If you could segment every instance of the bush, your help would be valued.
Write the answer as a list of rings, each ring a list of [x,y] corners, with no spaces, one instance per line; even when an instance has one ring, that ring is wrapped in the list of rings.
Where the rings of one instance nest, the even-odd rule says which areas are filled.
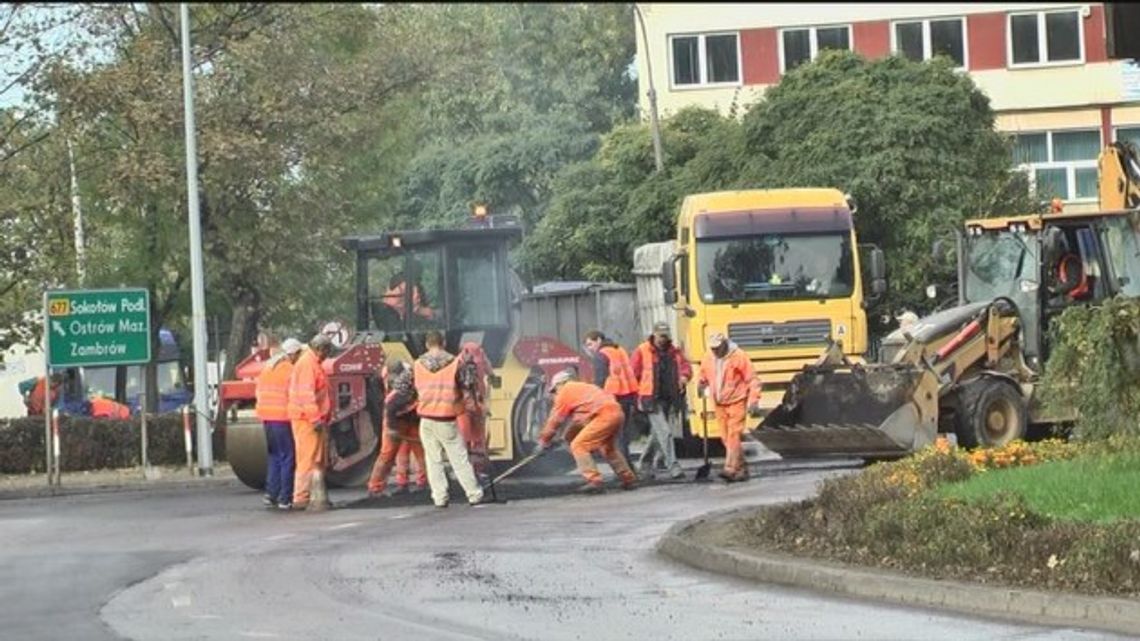
[[[1070,307],[1052,322],[1050,329],[1052,349],[1045,371],[1038,396],[1044,400],[1049,411],[1063,414],[1075,410],[1078,417],[1075,434],[1080,439],[1102,439],[1114,434],[1140,435],[1140,425],[1136,418],[1140,413],[1140,301],[1120,297],[1106,301],[1098,307]]]
[[[94,419],[86,417],[62,416],[59,422],[62,471],[76,471],[128,467],[141,465],[140,421],[137,417],[127,420]],[[43,473],[45,462],[44,437],[44,420],[40,417],[0,421],[0,473],[9,474]],[[148,420],[148,458],[152,465],[179,465],[185,462],[183,427],[181,414],[170,413],[156,416]],[[220,430],[213,433],[214,458],[224,460],[224,439]],[[197,449],[195,437],[193,445],[195,457]]]

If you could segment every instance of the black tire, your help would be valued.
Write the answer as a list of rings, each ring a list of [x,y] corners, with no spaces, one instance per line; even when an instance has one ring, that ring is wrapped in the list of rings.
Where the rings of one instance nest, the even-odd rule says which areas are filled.
[[[957,414],[955,432],[960,446],[970,449],[981,447],[1000,447],[1016,439],[1025,439],[1028,423],[1028,412],[1024,397],[1016,387],[1007,381],[995,378],[981,378],[966,384],[958,392],[960,410]]]

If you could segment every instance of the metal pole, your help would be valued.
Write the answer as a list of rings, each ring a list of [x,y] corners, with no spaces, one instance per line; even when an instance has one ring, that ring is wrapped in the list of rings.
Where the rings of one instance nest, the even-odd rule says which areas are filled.
[[[78,183],[75,167],[72,141],[68,137],[67,142],[69,161],[71,197],[74,222],[74,241],[76,256],[76,267],[78,283],[80,287],[84,286],[86,273],[85,268],[85,236]]]
[[[141,448],[141,460],[144,477],[146,479],[149,468],[148,447],[147,441],[148,431],[146,404],[146,398],[145,393],[140,396],[140,426]]]
[[[45,446],[45,472],[49,488],[53,483],[52,433],[51,414],[51,384],[50,349],[49,345],[50,335],[50,321],[47,292],[45,292],[43,309],[44,319],[43,348],[44,352],[45,380],[44,404]],[[34,390],[29,394],[34,394]]]
[[[59,431],[59,423],[60,417],[58,409],[49,408],[45,413],[51,416],[52,426],[52,444],[55,474],[55,486],[61,486],[62,473],[61,460],[61,447]],[[50,387],[50,378],[49,380],[49,389]]]
[[[646,29],[641,11],[637,3],[633,5],[640,27],[643,43],[647,72],[648,90],[647,94],[649,101],[651,130],[654,148],[655,164],[655,171],[659,173],[663,170],[663,150],[657,111],[656,93],[653,82],[653,76]]]
[[[198,192],[197,169],[190,42],[189,11],[186,3],[180,3],[185,123],[185,135],[189,228],[191,259],[192,327],[194,372],[194,403],[197,422],[199,476],[213,476],[212,444],[207,409],[207,379],[206,360],[207,338],[205,322],[204,277]]]

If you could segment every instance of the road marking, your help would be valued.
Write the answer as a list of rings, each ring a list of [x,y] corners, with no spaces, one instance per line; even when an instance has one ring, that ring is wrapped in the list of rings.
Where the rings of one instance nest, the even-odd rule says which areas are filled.
[[[325,528],[327,532],[335,530],[345,529],[358,526],[362,523],[359,522],[350,522],[336,525]]]
[[[403,514],[398,514],[390,516],[389,519],[394,520],[408,518],[412,516],[410,513],[401,513]]]
[[[278,534],[266,537],[266,541],[277,541],[295,537],[297,535],[293,533],[285,533],[281,534]]]
[[[172,590],[177,588],[182,585],[182,581],[174,581],[176,582],[164,583],[163,586],[163,590]]]
[[[171,600],[173,607],[178,608],[182,608],[191,606],[192,600],[190,596],[182,595],[184,596],[180,596],[174,597]]]

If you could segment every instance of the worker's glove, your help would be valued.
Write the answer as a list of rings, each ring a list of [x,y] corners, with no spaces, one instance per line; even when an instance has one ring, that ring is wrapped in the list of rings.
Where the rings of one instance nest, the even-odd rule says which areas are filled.
[[[749,416],[753,418],[760,418],[762,414],[761,408],[758,403],[754,403],[749,406],[748,409]]]

